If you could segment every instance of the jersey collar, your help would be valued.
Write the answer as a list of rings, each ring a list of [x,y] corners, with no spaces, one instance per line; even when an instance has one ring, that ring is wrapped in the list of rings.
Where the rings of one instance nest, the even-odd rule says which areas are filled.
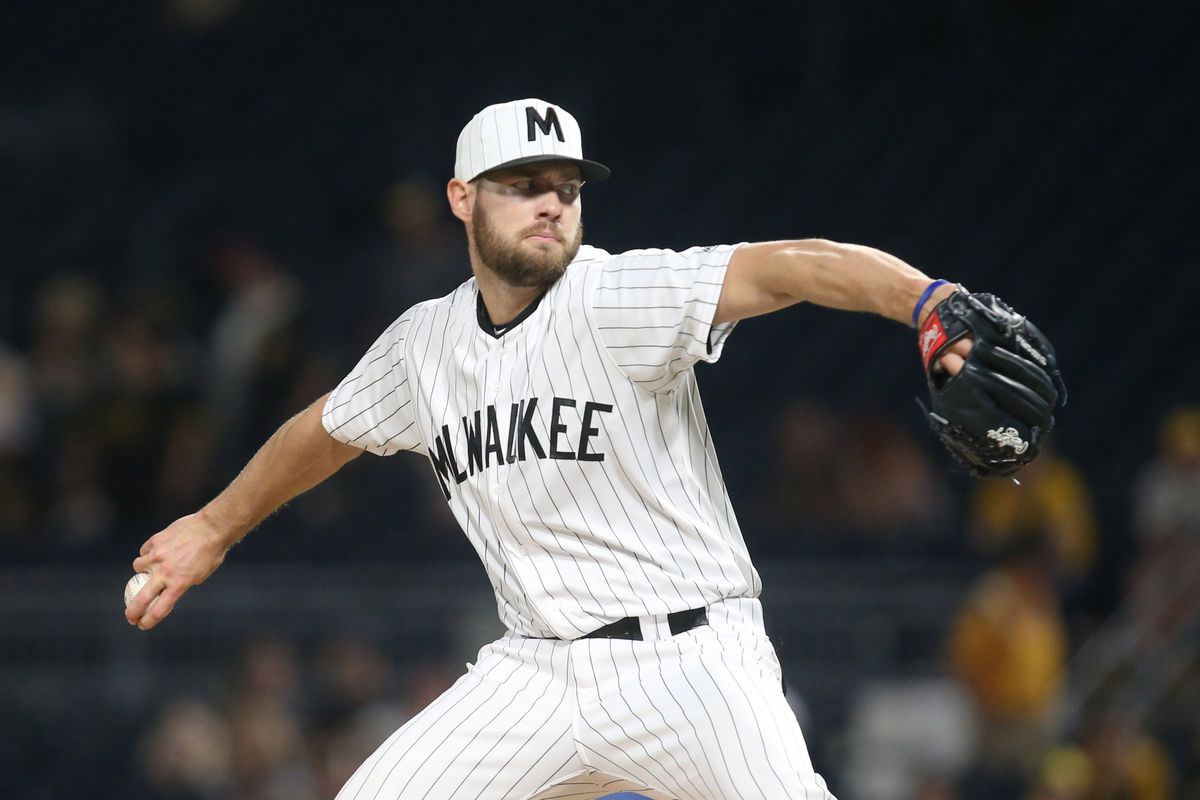
[[[477,319],[480,329],[485,333],[497,339],[512,330],[532,314],[536,309],[548,291],[549,287],[540,293],[511,321],[502,325],[496,325],[491,320],[480,292],[476,286],[476,305]]]

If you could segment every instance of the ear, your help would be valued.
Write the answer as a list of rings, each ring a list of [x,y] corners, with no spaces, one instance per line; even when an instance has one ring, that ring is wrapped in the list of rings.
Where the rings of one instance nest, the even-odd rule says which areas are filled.
[[[456,178],[449,181],[447,187],[447,196],[452,213],[459,219],[465,223],[471,221],[475,199],[475,187]]]

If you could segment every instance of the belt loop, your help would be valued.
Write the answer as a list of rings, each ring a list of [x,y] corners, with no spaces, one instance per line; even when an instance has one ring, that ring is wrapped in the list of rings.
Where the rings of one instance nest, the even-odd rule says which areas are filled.
[[[670,629],[667,615],[663,614],[643,616],[638,618],[643,641],[653,641],[671,638],[672,634]]]

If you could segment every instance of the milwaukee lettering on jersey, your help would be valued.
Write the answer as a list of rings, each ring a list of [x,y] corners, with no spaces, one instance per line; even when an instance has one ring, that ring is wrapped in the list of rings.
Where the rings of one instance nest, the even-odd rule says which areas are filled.
[[[446,296],[411,306],[386,328],[327,399],[322,422],[332,438],[383,456],[410,452],[428,461],[451,512],[488,571],[503,625],[521,636],[577,638],[617,618],[708,606],[715,598],[756,597],[762,585],[751,563],[721,473],[699,393],[694,364],[718,361],[733,324],[713,322],[726,270],[736,246],[695,247],[682,252],[650,249],[614,254],[585,245],[535,307],[500,334],[481,318],[478,282],[472,277]]]
[[[435,437],[429,456],[446,500],[450,500],[449,481],[461,484],[470,476],[496,466],[508,465],[531,457],[603,462],[606,454],[595,449],[595,438],[599,432],[596,415],[613,411],[613,405],[589,400],[583,402],[578,427],[567,423],[565,409],[580,407],[574,398],[552,397],[549,429],[540,436],[533,424],[539,401],[534,397],[510,404],[505,423],[494,405],[475,410],[470,417],[462,417],[460,430],[465,434],[466,448],[465,458],[461,460],[456,456],[452,445],[459,437],[452,435],[449,425],[443,425],[440,434]]]

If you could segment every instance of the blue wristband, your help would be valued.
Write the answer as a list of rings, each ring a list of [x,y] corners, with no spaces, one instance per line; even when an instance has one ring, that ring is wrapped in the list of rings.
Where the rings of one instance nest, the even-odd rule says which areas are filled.
[[[912,317],[912,326],[917,328],[920,312],[921,310],[932,294],[938,287],[947,284],[947,280],[938,279],[930,283],[921,295],[913,310]]]

